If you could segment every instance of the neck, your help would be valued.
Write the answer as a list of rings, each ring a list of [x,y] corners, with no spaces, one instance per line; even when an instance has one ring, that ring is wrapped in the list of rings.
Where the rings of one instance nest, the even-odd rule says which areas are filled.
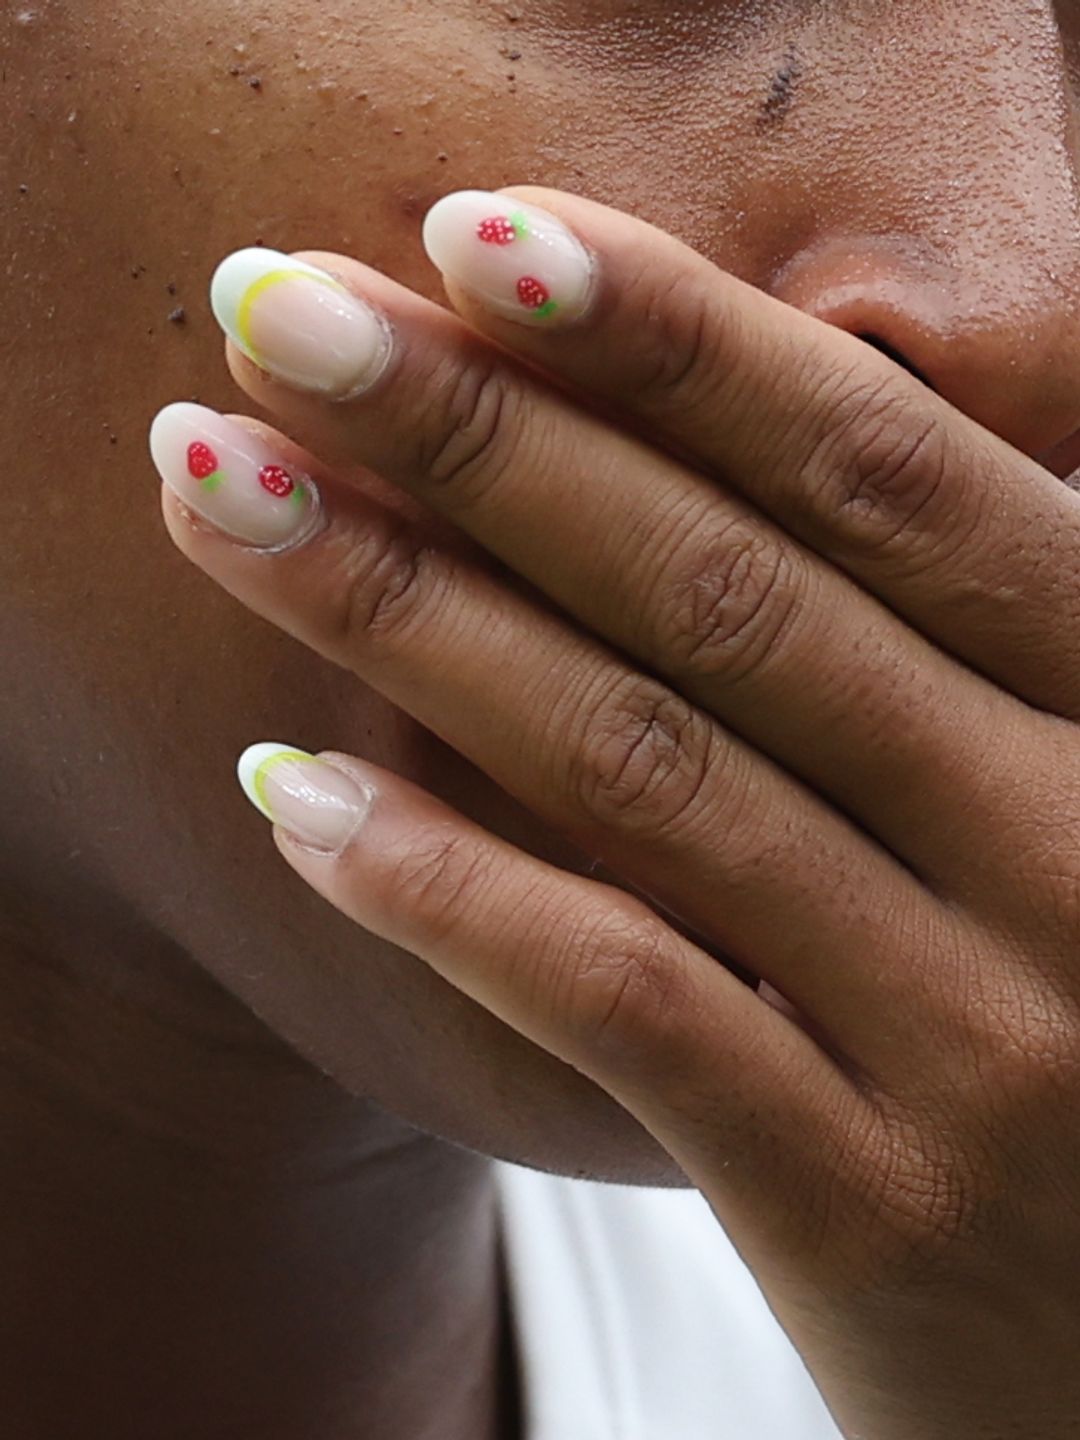
[[[207,981],[217,1012],[208,1026],[192,1025],[189,992],[182,1021],[76,985],[66,967],[0,942],[0,1047],[15,1059],[16,1083],[0,1087],[0,1134],[13,1140],[0,1197],[9,1334],[0,1363],[0,1391],[16,1399],[11,1439],[68,1434],[221,1440],[240,1434],[284,1440],[518,1440],[490,1162],[405,1128],[313,1072]]]

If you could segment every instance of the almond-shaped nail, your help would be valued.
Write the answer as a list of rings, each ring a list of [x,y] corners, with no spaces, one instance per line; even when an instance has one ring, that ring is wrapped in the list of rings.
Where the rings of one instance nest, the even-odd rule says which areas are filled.
[[[310,477],[284,462],[271,446],[253,431],[207,407],[180,401],[165,407],[154,419],[149,435],[151,455],[163,480],[186,506],[229,536],[261,549],[275,550],[291,546],[310,536],[321,523],[319,495]]]
[[[248,747],[239,758],[237,769],[239,781],[250,801],[264,816],[303,843],[337,854],[347,845],[367,815],[374,797],[374,790],[360,784],[339,768],[302,750],[276,742],[260,742]]]
[[[220,263],[211,281],[210,305],[220,326],[250,359],[283,383],[333,399],[349,399],[369,388],[386,367],[392,344],[390,323],[372,307],[352,294],[339,280],[319,268],[274,250],[254,246],[233,253]]]
[[[426,213],[421,236],[430,259],[442,273],[474,293],[487,307],[508,318],[535,325],[560,325],[582,318],[591,303],[595,263],[590,253],[560,221],[543,209],[498,193],[467,189],[443,197]]]

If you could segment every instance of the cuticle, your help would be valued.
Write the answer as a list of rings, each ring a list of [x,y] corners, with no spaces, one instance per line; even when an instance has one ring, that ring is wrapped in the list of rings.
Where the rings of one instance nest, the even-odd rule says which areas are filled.
[[[600,262],[599,255],[575,236],[588,259],[588,281],[585,298],[582,307],[574,317],[572,323],[577,324],[590,319],[597,302],[601,287],[599,280]]]
[[[381,329],[385,341],[377,369],[372,373],[365,375],[361,382],[343,394],[326,397],[334,404],[346,403],[370,394],[386,375],[391,366],[391,362],[398,354],[398,332],[388,316],[379,308],[365,300],[360,303],[365,304]]]
[[[584,241],[576,228],[556,214],[532,202],[521,202],[547,217],[564,231],[578,247],[586,259],[588,279],[584,301],[576,314],[569,320],[565,322],[565,327],[570,328],[588,319],[595,306],[600,291],[599,274],[601,266],[600,254]]]
[[[339,846],[333,849],[322,847],[301,839],[285,826],[276,820],[272,822],[286,839],[290,845],[304,852],[323,860],[340,860],[353,845],[357,835],[368,819],[375,798],[373,793],[369,798],[364,810],[358,815],[349,831]]]
[[[329,527],[330,519],[319,488],[310,476],[302,475],[301,479],[310,494],[312,514],[308,524],[300,531],[274,546],[259,546],[249,543],[245,545],[241,543],[239,547],[251,554],[275,558],[308,544]]]

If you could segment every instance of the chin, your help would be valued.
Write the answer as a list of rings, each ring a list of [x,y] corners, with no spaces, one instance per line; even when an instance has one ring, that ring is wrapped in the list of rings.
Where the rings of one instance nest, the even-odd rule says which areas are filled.
[[[394,977],[392,988],[380,982],[366,994],[369,1021],[377,1016],[377,1026],[366,1026],[367,1044],[357,1048],[355,1026],[348,1052],[324,1050],[318,1058],[343,1087],[413,1128],[462,1150],[557,1175],[636,1186],[680,1188],[690,1184],[679,1166],[647,1130],[596,1083],[518,1033],[445,981],[422,962],[369,935],[362,966],[369,976]]]
[[[413,956],[366,932],[362,943],[365,1022],[315,1058],[350,1091],[364,1096],[412,1127],[463,1150],[561,1176],[637,1186],[685,1188],[691,1185],[678,1165],[640,1123],[591,1080],[512,1029]],[[369,727],[367,755],[418,784],[502,838],[551,864],[638,893],[553,831],[470,762],[379,696],[370,693],[363,718]],[[339,932],[343,951],[357,957],[357,931],[342,919],[326,915],[323,922]],[[364,1046],[356,1046],[357,1032],[364,1033]],[[343,726],[357,722],[355,709]]]

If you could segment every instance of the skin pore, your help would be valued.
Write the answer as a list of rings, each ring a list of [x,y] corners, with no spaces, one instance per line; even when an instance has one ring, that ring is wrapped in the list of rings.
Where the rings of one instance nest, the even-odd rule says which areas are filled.
[[[283,867],[230,777],[235,754],[256,737],[341,748],[388,765],[534,853],[586,871],[591,866],[412,721],[231,601],[175,553],[161,527],[144,432],[157,407],[176,398],[243,410],[204,299],[210,271],[229,250],[250,243],[351,252],[433,299],[440,285],[418,242],[422,214],[446,190],[534,181],[581,192],[659,224],[742,278],[887,348],[965,412],[1063,474],[1080,460],[1068,438],[1078,427],[1075,64],[1080,17],[1071,6],[1003,0],[818,5],[526,0],[520,3],[142,4],[73,7],[26,0],[4,40],[10,274],[1,302],[9,365],[4,431],[18,484],[8,487],[0,645],[7,684],[0,949],[3,1134],[14,1136],[1,1222],[13,1290],[1,1389],[17,1435],[233,1435],[510,1440],[518,1434],[486,1153],[566,1173],[663,1185],[681,1181],[658,1148],[614,1103],[395,949],[358,932]],[[368,473],[356,480],[411,515],[416,507]]]

